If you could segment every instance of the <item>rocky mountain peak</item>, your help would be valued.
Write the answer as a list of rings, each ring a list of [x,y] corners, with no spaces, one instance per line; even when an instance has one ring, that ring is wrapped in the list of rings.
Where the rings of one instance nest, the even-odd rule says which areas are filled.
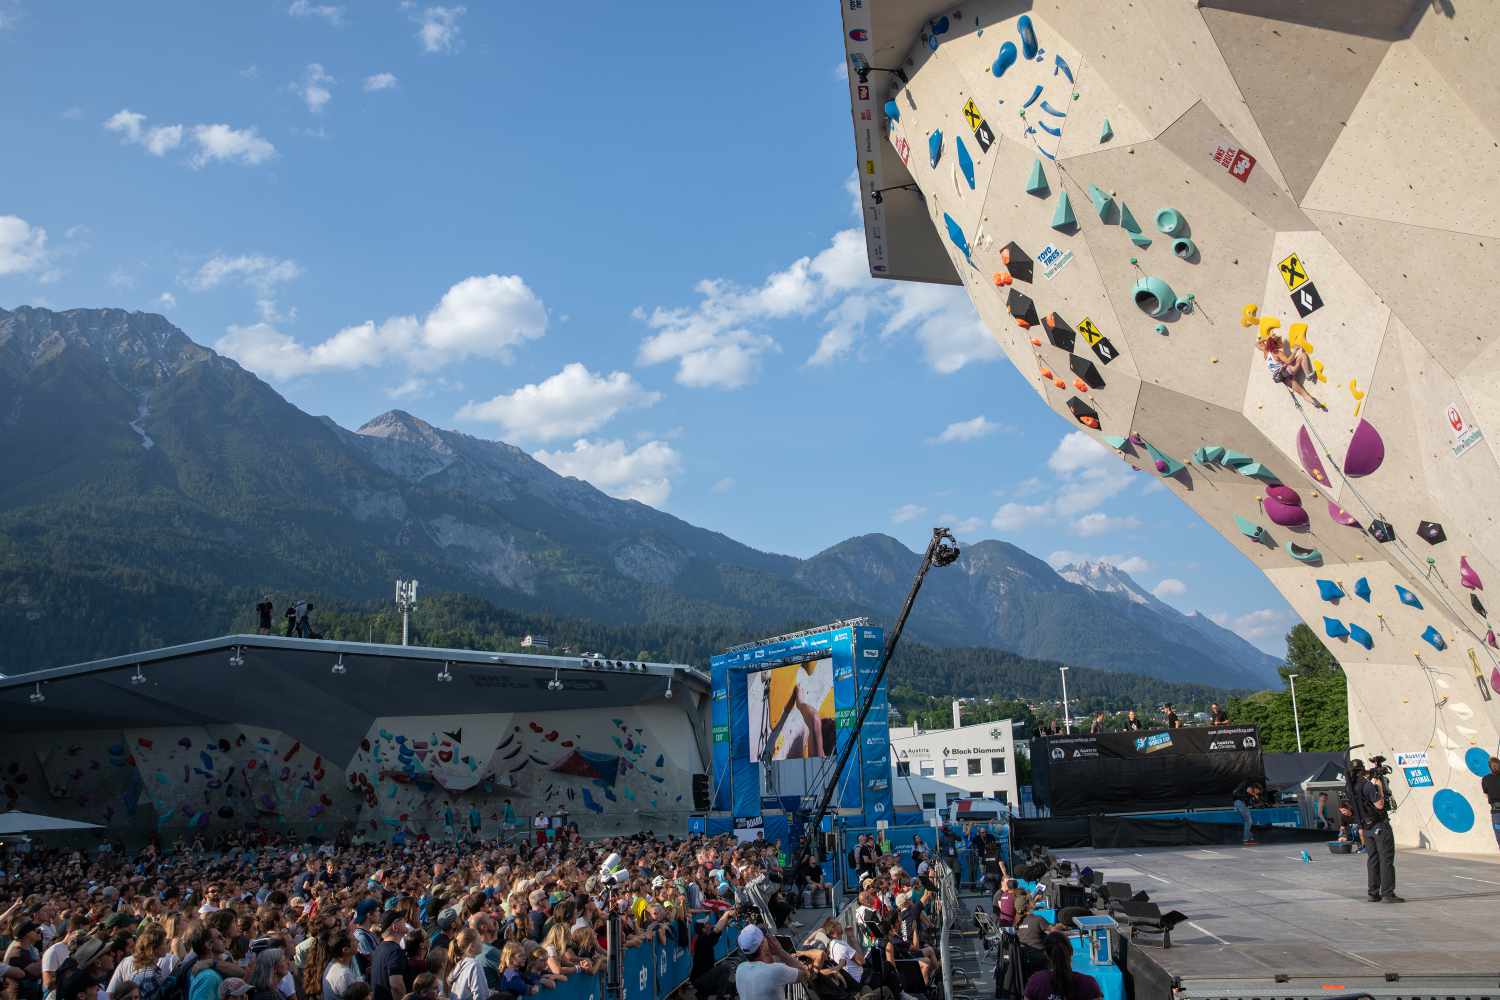
[[[1127,573],[1111,563],[1103,561],[1084,561],[1066,565],[1058,570],[1058,574],[1068,581],[1098,592],[1119,594],[1134,603],[1154,607],[1160,602]]]

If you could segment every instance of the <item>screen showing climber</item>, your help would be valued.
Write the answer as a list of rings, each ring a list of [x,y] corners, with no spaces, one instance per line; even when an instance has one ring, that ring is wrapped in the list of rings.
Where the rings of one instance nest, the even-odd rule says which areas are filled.
[[[751,757],[759,761],[825,757],[835,751],[835,724],[832,659],[824,658],[782,666],[751,675],[747,680]]]

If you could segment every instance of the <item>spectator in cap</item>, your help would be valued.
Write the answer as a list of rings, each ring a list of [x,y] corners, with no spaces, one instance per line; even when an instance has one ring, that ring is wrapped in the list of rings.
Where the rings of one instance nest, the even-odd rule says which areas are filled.
[[[739,1000],[782,1000],[785,986],[810,982],[811,972],[796,959],[787,953],[774,936],[767,935],[758,925],[750,924],[741,930],[738,937],[739,948],[746,958],[735,970],[735,986]]]

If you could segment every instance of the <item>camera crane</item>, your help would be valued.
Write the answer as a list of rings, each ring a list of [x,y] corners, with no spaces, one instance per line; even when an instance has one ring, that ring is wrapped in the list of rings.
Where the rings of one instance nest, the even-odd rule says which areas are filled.
[[[854,721],[852,735],[838,755],[837,760],[822,792],[817,806],[805,829],[803,840],[796,857],[794,871],[800,868],[810,854],[822,820],[838,787],[840,778],[852,751],[860,743],[859,734],[866,719],[927,573],[932,566],[945,567],[956,561],[960,554],[960,549],[950,530],[939,526],[933,529],[933,535],[885,648],[877,670]]]

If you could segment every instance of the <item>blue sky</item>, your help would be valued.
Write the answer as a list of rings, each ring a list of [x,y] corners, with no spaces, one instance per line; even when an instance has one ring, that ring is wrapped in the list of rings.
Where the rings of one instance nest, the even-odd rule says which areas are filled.
[[[548,10],[511,4],[285,0],[97,6],[35,0],[0,0],[0,124],[9,154],[0,158],[0,305],[114,306],[162,312],[196,340],[237,358],[301,407],[352,428],[394,406],[444,427],[519,444],[553,467],[765,549],[807,556],[850,535],[882,530],[918,547],[939,518],[965,538],[1001,537],[1052,561],[1108,557],[1183,610],[1202,609],[1273,652],[1294,616],[1265,579],[1168,493],[1068,429],[1000,356],[959,289],[870,280],[852,185],[851,130],[836,4],[586,4]]]

